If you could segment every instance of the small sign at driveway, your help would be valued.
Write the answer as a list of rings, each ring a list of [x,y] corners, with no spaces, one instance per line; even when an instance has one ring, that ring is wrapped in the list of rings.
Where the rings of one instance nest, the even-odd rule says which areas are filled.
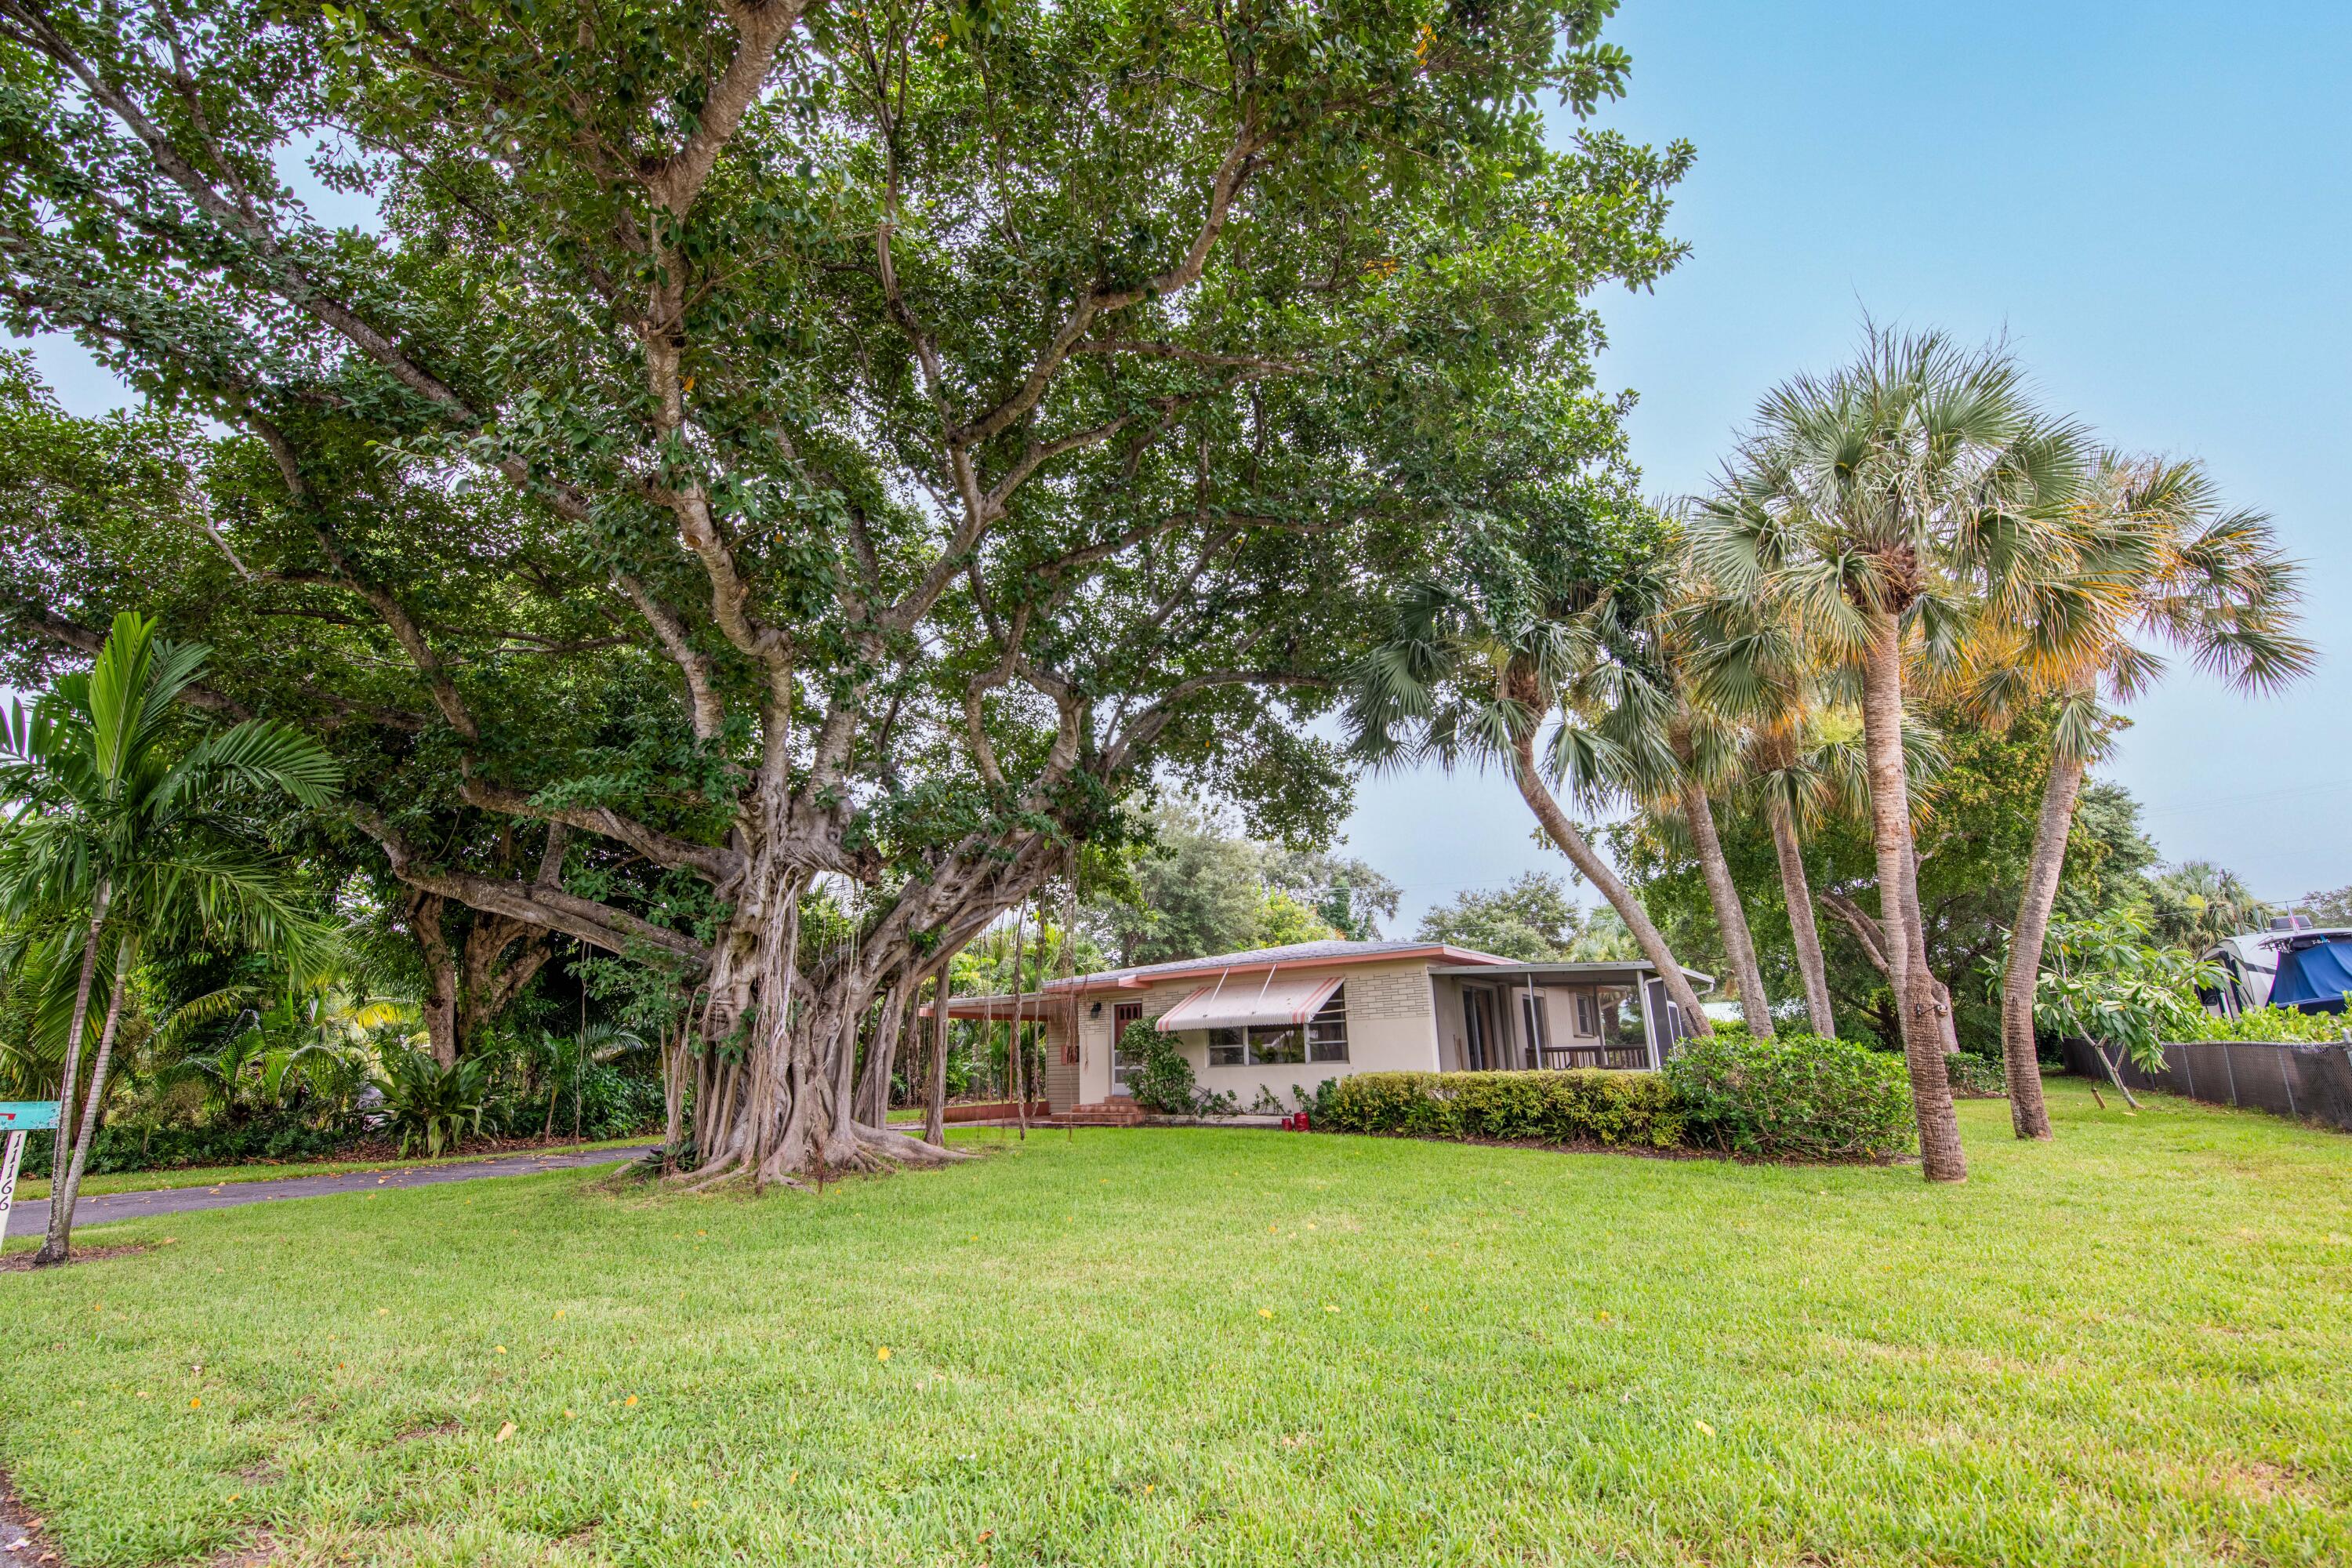
[[[26,1132],[55,1128],[58,1123],[58,1104],[54,1101],[0,1102],[0,1138],[5,1138],[5,1151],[0,1151],[0,1240],[5,1240]]]

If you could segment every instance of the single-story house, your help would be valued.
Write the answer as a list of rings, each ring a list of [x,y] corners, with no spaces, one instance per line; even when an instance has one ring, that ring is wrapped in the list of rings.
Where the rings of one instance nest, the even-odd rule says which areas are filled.
[[[1136,1061],[1116,1046],[1129,1024],[1143,1019],[1175,1038],[1205,1091],[1232,1094],[1245,1111],[1265,1092],[1287,1108],[1294,1087],[1310,1091],[1324,1079],[1367,1071],[1444,1071],[1542,1068],[1654,1068],[1689,1030],[1647,961],[1528,963],[1424,941],[1318,942],[1115,970],[1049,982],[1040,994],[950,998],[951,1017],[1044,1023],[1045,1032],[1045,1096],[1055,1112],[1120,1103]],[[1709,985],[1711,977],[1685,970],[1695,985]]]

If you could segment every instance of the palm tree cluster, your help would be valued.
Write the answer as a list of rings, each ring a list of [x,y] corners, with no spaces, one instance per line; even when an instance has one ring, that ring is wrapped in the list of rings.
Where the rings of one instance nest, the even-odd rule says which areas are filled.
[[[324,805],[339,784],[339,768],[313,741],[280,722],[250,720],[216,731],[194,727],[177,700],[200,677],[207,650],[159,638],[151,620],[124,613],[89,670],[64,678],[28,709],[14,702],[0,731],[0,798],[15,805],[0,849],[0,917],[20,928],[80,937],[57,1066],[59,1158],[47,1235],[36,1264],[63,1262],[69,1248],[72,1212],[106,1100],[128,994],[142,946],[162,938],[192,937],[277,952],[299,970],[325,956],[327,938],[289,859],[268,843],[261,819],[280,796],[306,805]],[[102,1000],[105,1016],[84,1079],[81,1057],[93,1006]],[[226,1005],[230,998],[215,995],[194,1003],[194,1017]],[[73,944],[51,935],[48,956],[63,959]]]
[[[1614,552],[1562,547],[1557,528],[1494,519],[1454,581],[1415,584],[1396,596],[1393,637],[1359,666],[1353,706],[1359,752],[1372,761],[1500,762],[1551,839],[1626,921],[1693,1028],[1707,1027],[1657,926],[1567,810],[1637,807],[1649,833],[1699,866],[1738,1001],[1754,1033],[1774,1027],[1744,901],[1722,846],[1717,813],[1753,813],[1768,824],[1811,1030],[1835,1033],[1815,903],[1830,909],[1882,971],[1893,994],[1928,1180],[1966,1176],[1945,1058],[1956,1044],[1949,988],[1930,970],[1918,896],[1917,793],[1941,755],[1924,705],[1999,727],[2034,705],[2056,710],[2040,820],[2012,930],[2002,997],[2004,1068],[2018,1135],[2046,1139],[2032,1030],[2034,982],[2084,774],[2119,723],[2116,710],[2162,674],[2166,648],[2244,689],[2268,692],[2310,670],[2315,653],[2296,630],[2297,574],[2263,516],[2226,506],[2200,464],[2118,452],[2039,405],[2010,350],[1869,327],[1859,357],[1831,375],[1799,375],[1769,393],[1709,493],[1673,509],[1619,507]],[[1806,831],[1843,813],[1866,819],[1874,852],[1876,913],[1811,882]]]

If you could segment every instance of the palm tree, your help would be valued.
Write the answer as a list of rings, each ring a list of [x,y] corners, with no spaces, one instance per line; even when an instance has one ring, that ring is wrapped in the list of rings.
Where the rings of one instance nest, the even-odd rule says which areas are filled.
[[[2084,469],[2080,433],[2039,414],[2025,392],[2020,369],[2003,347],[1962,351],[1940,334],[1902,335],[1870,327],[1862,358],[1829,377],[1799,376],[1768,395],[1736,458],[1700,510],[1692,542],[1702,570],[1717,584],[1785,612],[1822,660],[1859,673],[1881,910],[1927,1180],[1964,1181],[1966,1167],[1944,1063],[1943,1005],[1927,965],[1917,901],[1915,847],[1904,751],[1906,664],[1910,644],[1954,662],[1981,625],[2028,624],[2027,603],[2063,554],[2066,517]]]
[[[325,803],[340,780],[336,763],[312,741],[274,721],[250,721],[187,740],[174,701],[200,677],[207,649],[158,639],[148,618],[121,614],[89,671],[63,679],[28,711],[14,702],[0,731],[0,797],[21,803],[0,843],[0,915],[20,920],[76,910],[84,921],[83,951],[59,1074],[58,1176],[38,1266],[65,1261],[81,1176],[100,1118],[128,984],[143,939],[160,931],[184,931],[278,951],[308,952],[320,935],[283,861],[268,850],[250,823],[253,811],[283,795],[307,805]],[[103,943],[113,937],[113,981],[85,1097],[76,1105],[78,1068]]]
[[[1612,584],[1545,581],[1551,563],[1521,561],[1515,580],[1496,592],[1414,584],[1396,595],[1391,637],[1358,663],[1351,684],[1349,712],[1357,754],[1377,766],[1427,757],[1450,769],[1461,762],[1501,762],[1546,834],[1622,920],[1690,1030],[1711,1029],[1686,976],[1642,903],[1568,815],[1550,785],[1560,782],[1588,805],[1604,805],[1675,775],[1680,765],[1664,741],[1675,700],[1656,661],[1649,629],[1666,594],[1664,574],[1655,562],[1628,570]],[[1538,763],[1538,734],[1556,715],[1543,761]]]
[[[2054,687],[2058,709],[2042,808],[2003,976],[2003,1050],[2014,1131],[2021,1138],[2049,1139],[2052,1130],[2041,1090],[2033,1024],[2036,983],[2075,808],[2087,766],[2105,753],[2116,720],[2105,701],[2125,702],[2155,681],[2165,667],[2153,644],[2168,644],[2244,691],[2271,692],[2310,672],[2316,652],[2294,629],[2299,568],[2281,553],[2266,517],[2224,508],[2202,465],[2101,454],[2072,511],[2078,535],[2074,570],[2049,585],[2042,595],[2042,615],[2070,624],[2059,660],[2036,659],[2032,644],[2053,645],[2023,629],[1980,647],[1985,705],[1995,710]]]
[[[1745,1022],[1753,1034],[1767,1038],[1774,1034],[1769,1005],[1745,909],[1715,821],[1713,796],[1736,775],[1740,742],[1737,729],[1719,715],[1696,708],[1681,693],[1666,721],[1665,751],[1675,765],[1668,776],[1641,781],[1653,818],[1668,829],[1678,827],[1700,869]]]

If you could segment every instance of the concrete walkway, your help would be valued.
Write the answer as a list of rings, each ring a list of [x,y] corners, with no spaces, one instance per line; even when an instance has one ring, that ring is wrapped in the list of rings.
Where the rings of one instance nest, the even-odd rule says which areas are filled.
[[[88,1226],[132,1218],[172,1215],[259,1203],[386,1190],[625,1163],[656,1152],[659,1145],[647,1144],[593,1151],[518,1154],[488,1159],[310,1176],[290,1176],[205,1187],[166,1189],[85,1196],[76,1205],[75,1227],[78,1234]],[[8,1215],[7,1234],[11,1238],[42,1234],[47,1227],[49,1204],[40,1200],[17,1203]]]

